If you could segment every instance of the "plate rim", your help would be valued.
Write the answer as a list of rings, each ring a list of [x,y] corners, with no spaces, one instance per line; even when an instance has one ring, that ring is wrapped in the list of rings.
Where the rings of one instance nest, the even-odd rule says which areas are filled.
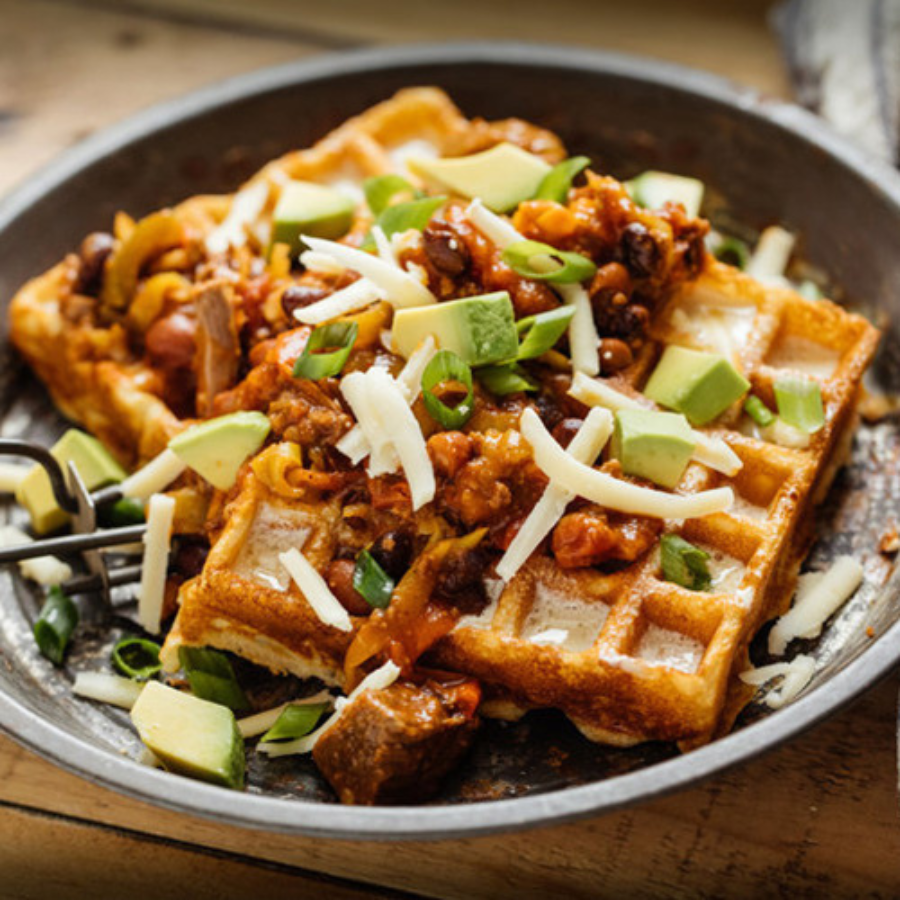
[[[230,791],[158,771],[90,743],[56,725],[0,691],[0,731],[61,768],[130,797],[171,810],[243,827],[315,837],[375,840],[424,840],[479,836],[571,821],[645,802],[688,787],[775,748],[833,714],[884,678],[900,660],[900,619],[842,669],[783,710],[687,754],[597,782],[529,796],[437,806],[356,807]],[[0,239],[35,202],[82,171],[128,145],[190,118],[272,90],[344,76],[424,65],[496,64],[600,72],[686,92],[780,127],[825,152],[864,179],[890,203],[900,209],[900,177],[893,169],[836,134],[825,122],[793,104],[768,97],[716,75],[672,63],[619,53],[532,42],[465,41],[442,43],[423,43],[330,53],[242,74],[147,108],[88,137],[30,176],[0,201]],[[880,590],[900,594],[900,572],[896,571]]]

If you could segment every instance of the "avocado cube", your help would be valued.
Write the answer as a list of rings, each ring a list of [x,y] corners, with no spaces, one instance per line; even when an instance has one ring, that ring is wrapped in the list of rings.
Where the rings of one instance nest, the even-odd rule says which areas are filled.
[[[544,177],[551,168],[543,159],[512,144],[503,142],[485,151],[462,157],[426,159],[409,159],[406,163],[412,172],[429,182],[435,183],[441,188],[470,199],[479,198],[489,208],[497,212],[512,211],[520,202],[533,198]]]
[[[156,755],[168,770],[193,778],[239,790],[243,788],[245,768],[244,744],[232,710],[166,686],[156,681],[150,681],[145,686],[131,711],[131,718],[143,743]]]
[[[694,426],[702,426],[716,418],[749,389],[750,384],[725,356],[671,345],[665,351],[644,390],[646,396],[663,406],[683,413]]]
[[[240,411],[193,425],[169,441],[169,447],[185,464],[218,489],[226,490],[233,486],[241,465],[262,446],[270,430],[270,423],[266,415],[257,411]]]
[[[95,437],[76,429],[69,429],[51,449],[51,453],[65,471],[69,462],[74,463],[85,486],[90,491],[124,480],[127,473]],[[29,511],[33,530],[40,535],[62,527],[68,520],[68,514],[57,504],[48,476],[42,467],[36,465],[31,469],[17,489],[16,500]]]
[[[514,359],[518,351],[518,338],[511,299],[506,291],[499,292],[419,307],[399,310],[395,313],[392,332],[394,349],[407,359],[427,335],[433,335],[440,348],[453,351],[470,366],[480,366]]]
[[[309,182],[291,181],[284,186],[279,200],[274,211],[271,243],[286,243],[291,249],[292,255],[300,252],[303,248],[301,236],[305,235],[332,240],[337,240],[348,232],[352,224],[355,208],[354,200],[332,188]]]
[[[647,479],[669,489],[674,488],[680,480],[696,446],[690,426],[682,415],[648,410],[624,409],[616,412],[611,454],[620,461],[624,474]]]
[[[666,202],[681,203],[690,217],[695,217],[699,214],[704,194],[704,183],[696,179],[664,172],[649,170],[625,184],[635,202],[648,209],[661,209]]]

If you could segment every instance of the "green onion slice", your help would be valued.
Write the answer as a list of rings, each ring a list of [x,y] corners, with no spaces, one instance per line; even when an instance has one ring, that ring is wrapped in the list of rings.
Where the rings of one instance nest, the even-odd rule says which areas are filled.
[[[249,706],[246,696],[236,680],[230,661],[223,653],[212,649],[181,646],[179,650],[180,663],[195,696],[227,707],[235,711],[245,710]]]
[[[586,168],[591,162],[589,158],[584,156],[576,156],[565,160],[553,167],[542,180],[535,195],[535,199],[555,201],[559,203],[565,203],[568,193],[576,176]]]
[[[715,247],[712,254],[720,261],[733,266],[741,270],[747,269],[746,268],[751,256],[750,250],[745,241],[732,237],[725,237]]]
[[[78,610],[72,601],[57,585],[48,590],[47,597],[32,631],[41,654],[56,665],[61,665],[70,639],[79,621]]]
[[[791,376],[785,376],[775,381],[774,389],[779,415],[788,424],[810,434],[817,432],[825,425],[825,419],[821,391],[818,383],[811,379]]]
[[[389,206],[378,217],[376,223],[382,230],[385,236],[389,239],[392,235],[405,232],[411,229],[421,231],[427,226],[435,212],[448,201],[446,196],[437,196],[418,199]],[[376,249],[374,239],[370,231],[361,245],[361,249],[371,252]]]
[[[290,705],[283,710],[274,724],[261,738],[261,742],[267,742],[298,739],[307,735],[315,728],[322,716],[330,706],[327,702],[318,704]]]
[[[524,277],[556,283],[579,283],[592,278],[596,271],[596,264],[579,253],[558,250],[550,245],[535,241],[525,240],[513,243],[506,247],[502,255],[503,261],[518,274]]]
[[[396,583],[384,570],[368,550],[363,550],[357,558],[353,576],[353,588],[374,608],[383,609],[388,607]]]
[[[310,336],[301,356],[297,359],[293,371],[295,377],[315,380],[336,375],[340,373],[348,358],[358,333],[358,324],[354,322],[334,322],[315,329]]]
[[[123,527],[143,523],[145,519],[144,507],[142,502],[134,498],[123,497],[114,503],[101,506],[97,510],[98,521],[101,527]]]
[[[805,279],[797,288],[797,292],[806,299],[816,301],[823,299],[824,293],[816,283],[809,279]]]
[[[456,354],[449,350],[441,350],[436,353],[425,369],[421,381],[423,402],[430,416],[446,429],[458,429],[468,421],[474,411],[474,394],[471,368]],[[458,385],[466,390],[466,395],[462,400],[453,406],[446,405],[433,391],[437,386],[448,385]]]
[[[556,309],[521,319],[516,324],[520,336],[524,336],[521,341],[517,356],[518,360],[524,360],[538,357],[552,348],[561,337],[568,327],[574,314],[574,306],[561,306]]]
[[[772,411],[768,408],[760,398],[755,395],[749,395],[744,404],[744,410],[757,425],[764,428],[774,423],[776,417]]]
[[[399,194],[403,194],[412,197],[416,197],[416,192],[412,184],[408,180],[397,174],[387,174],[366,179],[363,184],[363,189],[367,203],[373,214],[377,217],[389,207],[393,198]]]
[[[116,643],[113,648],[111,656],[114,667],[127,677],[138,680],[148,680],[157,674],[161,669],[160,656],[160,646],[152,641],[137,637],[126,637]]]
[[[478,369],[477,374],[479,381],[492,393],[498,396],[503,396],[514,393],[538,390],[539,385],[525,373],[525,371],[515,364],[485,366]]]
[[[662,570],[664,579],[691,590],[704,591],[710,587],[711,579],[707,563],[711,555],[675,534],[664,534],[661,539],[661,554]]]

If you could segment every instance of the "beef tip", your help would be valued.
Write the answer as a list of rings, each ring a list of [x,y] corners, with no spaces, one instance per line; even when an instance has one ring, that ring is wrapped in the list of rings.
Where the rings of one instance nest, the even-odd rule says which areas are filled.
[[[479,722],[475,712],[481,695],[477,683],[468,680],[451,687],[428,681],[421,685],[400,681],[383,690],[364,692],[346,707],[339,720],[318,739],[313,752],[315,762],[342,802],[361,805],[394,804],[426,801],[434,795],[446,774],[456,766],[470,746]]]
[[[198,327],[196,336],[197,354],[197,411],[200,416],[207,417],[212,414],[216,396],[234,386],[237,380],[240,358],[240,347],[233,300],[233,290],[225,283],[215,283],[202,289],[196,300]]]
[[[105,264],[114,247],[114,239],[112,235],[104,232],[95,232],[88,235],[81,244],[79,251],[79,265],[78,274],[73,289],[77,293],[93,296],[97,295],[102,285]]]

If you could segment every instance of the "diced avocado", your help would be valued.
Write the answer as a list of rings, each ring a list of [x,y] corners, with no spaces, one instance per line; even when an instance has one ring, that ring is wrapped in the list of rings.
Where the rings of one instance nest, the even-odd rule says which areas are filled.
[[[151,680],[145,686],[131,711],[131,717],[142,741],[170,771],[208,782],[239,790],[243,788],[245,768],[244,744],[232,711],[225,707],[187,694]]]
[[[644,390],[646,396],[663,406],[684,413],[693,425],[702,426],[716,418],[749,389],[750,384],[724,356],[670,345],[665,351]]]
[[[479,198],[488,207],[497,212],[506,212],[516,207],[520,202],[532,198],[551,167],[541,158],[509,143],[501,143],[487,150],[464,157],[407,160],[407,165],[412,172],[442,188],[471,199]]]
[[[518,339],[511,299],[506,291],[396,311],[392,329],[394,349],[407,359],[427,335],[433,335],[440,349],[452,350],[471,367],[515,359],[518,349]]]
[[[331,188],[310,182],[292,181],[285,185],[273,214],[272,243],[283,243],[290,246],[293,255],[302,249],[301,234],[325,239],[335,240],[346,234],[351,226],[355,209],[354,199]]]
[[[619,460],[625,474],[647,479],[666,488],[674,488],[680,480],[696,446],[690,427],[682,415],[648,410],[626,409],[616,413],[612,447],[612,455]]]
[[[704,183],[696,179],[664,172],[650,170],[625,183],[627,189],[636,203],[648,209],[660,209],[667,202],[681,203],[690,217],[695,217],[699,214],[704,194]]]
[[[69,429],[51,449],[51,453],[65,470],[69,462],[74,463],[87,489],[92,491],[109,484],[122,481],[127,473],[96,438],[76,429]],[[17,488],[16,500],[29,511],[33,529],[38,534],[44,534],[60,527],[68,521],[68,515],[59,507],[53,494],[49,478],[42,467],[35,465]]]
[[[245,460],[259,449],[270,431],[270,422],[263,413],[254,411],[239,411],[191,426],[170,441],[169,448],[188,466],[219,490],[227,490],[234,484],[238,471]]]

